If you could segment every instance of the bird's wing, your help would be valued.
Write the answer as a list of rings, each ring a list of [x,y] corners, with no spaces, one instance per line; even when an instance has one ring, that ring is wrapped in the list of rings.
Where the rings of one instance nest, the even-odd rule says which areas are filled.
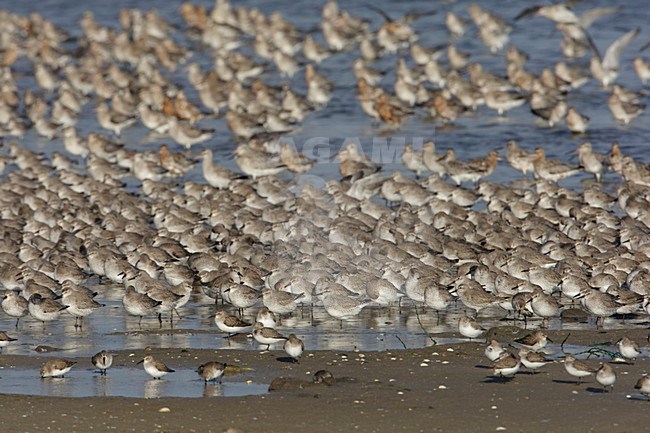
[[[594,8],[587,11],[582,14],[579,18],[579,23],[582,28],[585,29],[589,28],[594,22],[602,17],[618,12],[622,8],[619,6],[615,6],[613,7],[604,7]]]
[[[534,15],[541,7],[542,6],[533,6],[525,9],[521,12],[514,18],[515,20],[516,21],[528,16]]]
[[[613,43],[609,47],[606,51],[602,62],[604,69],[617,69],[619,65],[620,54],[625,47],[636,37],[640,30],[641,29],[637,27],[620,37]]]

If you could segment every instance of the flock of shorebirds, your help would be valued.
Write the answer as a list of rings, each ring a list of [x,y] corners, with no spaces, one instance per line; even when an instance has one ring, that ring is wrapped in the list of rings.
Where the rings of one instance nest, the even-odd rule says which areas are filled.
[[[186,27],[181,32],[153,11],[120,10],[118,29],[101,25],[87,11],[81,20],[81,34],[74,37],[35,12],[27,17],[0,11],[0,136],[21,138],[29,128],[48,140],[62,139],[64,151],[41,155],[16,142],[6,143],[7,154],[0,157],[0,225],[0,283],[6,291],[1,310],[17,320],[28,315],[42,323],[56,321],[65,311],[75,317],[75,326],[83,327],[83,318],[100,308],[105,287],[123,287],[124,312],[135,317],[168,315],[170,322],[197,291],[225,304],[215,315],[216,326],[227,334],[250,331],[263,346],[282,342],[289,356],[297,360],[305,347],[298,337],[281,335],[272,316],[290,314],[301,305],[321,305],[333,319],[349,320],[369,306],[389,307],[405,300],[440,312],[456,302],[477,313],[486,308],[501,308],[519,318],[559,318],[563,307],[576,302],[602,326],[609,316],[650,314],[650,166],[628,156],[617,142],[606,156],[593,150],[588,140],[577,146],[579,166],[546,157],[543,146],[531,152],[512,140],[505,144],[505,160],[525,177],[509,186],[484,180],[495,171],[503,156],[496,150],[473,160],[457,160],[453,149],[439,155],[432,140],[420,150],[406,144],[402,155],[405,171],[389,174],[352,144],[338,152],[340,179],[328,180],[324,190],[298,185],[282,172],[307,173],[315,162],[281,139],[311,113],[327,106],[335,85],[317,71],[318,64],[341,51],[360,50],[353,66],[361,107],[371,118],[397,127],[419,106],[437,121],[450,122],[484,104],[502,114],[526,103],[549,127],[564,122],[574,133],[585,133],[589,121],[566,102],[571,92],[595,77],[609,93],[609,106],[614,119],[626,124],[643,112],[642,95],[616,84],[622,50],[638,36],[638,28],[623,34],[601,57],[586,29],[601,16],[617,13],[617,8],[597,8],[578,16],[563,3],[525,10],[518,19],[538,15],[555,21],[563,36],[561,51],[570,60],[591,53],[590,73],[562,61],[538,75],[525,69],[527,56],[508,42],[513,26],[475,4],[468,11],[481,39],[494,54],[507,48],[507,78],[491,74],[454,45],[470,24],[449,11],[445,20],[451,39],[444,49],[419,46],[411,21],[428,14],[408,14],[396,20],[376,8],[386,21],[377,29],[328,1],[322,9],[321,33],[301,31],[282,17],[218,0],[212,10],[185,2],[180,10]],[[215,162],[209,143],[215,132],[198,126],[200,120],[223,116],[238,143],[233,156],[242,173],[236,173]],[[138,122],[156,137],[168,137],[184,150],[163,144],[157,151],[136,151],[115,138]],[[400,56],[395,73],[394,95],[379,85],[385,75],[369,66],[377,57],[410,52],[414,67]],[[276,71],[288,80],[304,68],[306,95],[287,84],[277,88],[261,80]],[[90,101],[94,101],[99,130],[80,137],[75,125]],[[513,374],[533,353],[505,354],[497,359],[496,374]],[[585,173],[595,176],[581,192],[561,187],[558,180]],[[46,363],[41,376],[63,375],[73,366],[62,359]],[[148,355],[143,361],[145,370],[155,378],[172,371]],[[210,362],[198,370],[206,380],[219,379],[226,365]],[[20,91],[13,75],[28,70],[37,87]],[[181,68],[193,90],[190,95],[169,77]],[[643,84],[650,78],[649,65],[640,57],[633,64]],[[214,58],[208,71],[191,58],[200,49]],[[183,178],[200,158],[204,183]],[[243,322],[241,311],[261,305],[256,324]],[[95,365],[105,371],[112,359],[100,352]],[[582,365],[567,356],[567,369]],[[179,32],[186,36],[187,46],[177,43]],[[644,378],[639,385],[646,394],[650,385]],[[102,283],[88,288],[88,279],[99,279]],[[124,183],[135,178],[139,185],[135,189]],[[613,180],[603,188],[603,175]],[[323,36],[326,47],[313,38]],[[448,65],[439,63],[446,52]]]
[[[50,359],[40,369],[41,378],[64,378],[66,374],[70,372],[73,367],[77,362],[64,359]],[[212,361],[203,364],[198,367],[196,371],[206,384],[211,381],[221,383],[228,364]],[[151,355],[147,355],[137,364],[143,364],[144,370],[148,374],[154,379],[160,379],[164,376],[175,371]],[[106,351],[101,351],[93,356],[91,360],[94,366],[99,369],[100,375],[106,375],[108,369],[113,365],[113,354]]]
[[[485,356],[491,363],[494,377],[503,380],[510,379],[524,367],[533,374],[537,374],[538,370],[545,366],[559,361],[564,364],[566,372],[577,379],[576,384],[580,384],[582,379],[592,375],[605,391],[613,389],[617,379],[616,370],[607,362],[601,362],[599,368],[594,367],[586,362],[576,358],[575,354],[566,354],[561,359],[549,358],[543,350],[551,340],[542,330],[537,330],[514,340],[511,344],[507,344],[512,348],[520,348],[515,352],[511,351],[496,339],[491,339],[484,351]],[[617,363],[632,363],[643,354],[638,343],[625,336],[615,343],[618,352],[609,353]],[[465,316],[459,322],[459,333],[471,339],[481,336],[485,331],[475,321]],[[634,388],[638,390],[650,401],[650,377],[644,374],[636,383]]]

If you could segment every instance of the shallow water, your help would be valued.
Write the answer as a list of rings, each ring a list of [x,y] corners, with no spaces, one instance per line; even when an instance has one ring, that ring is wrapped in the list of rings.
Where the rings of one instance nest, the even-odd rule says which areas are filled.
[[[211,314],[216,309],[207,297],[195,295],[192,301],[181,310],[182,320],[175,320],[172,328],[167,320],[161,326],[155,317],[145,318],[140,328],[137,317],[125,315],[120,301],[110,300],[106,302],[107,306],[85,318],[83,328],[75,330],[73,317],[64,313],[59,321],[43,324],[30,318],[21,319],[18,330],[14,330],[14,320],[4,315],[0,318],[0,329],[5,329],[18,340],[3,349],[3,353],[15,355],[34,355],[60,357],[89,357],[101,350],[117,350],[140,349],[148,346],[164,348],[178,347],[200,349],[221,349],[264,350],[266,346],[260,345],[248,335],[238,335],[229,339],[216,328]],[[289,317],[283,319],[277,329],[285,335],[293,332],[304,341],[306,350],[387,350],[405,348],[416,348],[464,340],[456,337],[458,319],[466,312],[461,306],[451,307],[440,314],[408,304],[401,307],[384,308],[366,307],[356,319],[341,322],[330,317],[322,307],[300,308]],[[501,309],[493,308],[482,311],[477,321],[486,329],[499,326],[514,325],[524,328],[524,321],[513,321]],[[605,329],[645,328],[649,325],[646,316],[626,319],[607,318],[604,325]],[[562,321],[558,318],[547,322],[549,330],[595,330],[594,319],[584,322]],[[537,329],[541,324],[541,320],[529,319],[527,329]],[[244,319],[250,322],[254,321],[254,316],[245,314]],[[282,344],[274,344],[271,349],[282,350]]]
[[[530,149],[543,144],[549,157],[576,163],[575,148],[584,139],[591,141],[596,151],[607,152],[613,140],[620,141],[623,152],[645,161],[650,161],[647,145],[650,129],[647,112],[627,127],[619,126],[611,117],[605,103],[607,94],[593,81],[569,95],[569,103],[592,119],[587,136],[574,137],[562,126],[549,129],[536,126],[533,116],[525,106],[511,111],[506,118],[498,118],[493,111],[483,107],[474,114],[460,118],[452,127],[441,128],[420,114],[413,115],[399,130],[390,130],[373,123],[361,110],[355,97],[351,64],[357,52],[341,52],[324,61],[317,70],[336,83],[333,99],[327,107],[308,116],[301,126],[289,136],[300,150],[312,138],[327,145],[317,146],[319,162],[304,178],[317,184],[339,175],[334,156],[348,141],[359,142],[368,155],[379,155],[378,150],[405,142],[419,143],[433,137],[440,152],[453,147],[461,159],[483,156],[489,148],[501,149],[508,139],[517,139],[522,147]],[[101,349],[114,350],[141,348],[145,346],[259,350],[259,346],[249,338],[224,339],[209,316],[215,309],[210,299],[197,294],[181,312],[184,317],[171,329],[167,322],[161,329],[155,318],[146,318],[140,329],[136,318],[125,316],[121,303],[122,289],[104,290],[106,306],[86,319],[82,330],[73,328],[74,319],[64,313],[61,320],[43,325],[30,319],[23,319],[17,331],[11,318],[0,316],[0,327],[20,340],[4,349],[5,353],[31,355],[37,346],[50,346],[61,350],[48,352],[47,356],[90,356]],[[307,349],[375,350],[422,347],[445,341],[435,335],[454,332],[461,309],[454,308],[438,316],[433,312],[416,311],[410,304],[401,309],[366,308],[359,317],[341,324],[328,316],[322,308],[300,311],[282,322],[281,332],[294,333],[304,340]],[[97,21],[116,27],[119,8],[156,8],[163,18],[182,26],[176,10],[181,2],[147,1],[86,2],[59,0],[40,7],[37,2],[6,2],[1,7],[23,14],[36,10],[73,34],[79,34],[78,22],[84,10],[92,10]],[[531,18],[516,24],[510,40],[530,55],[529,68],[536,73],[562,59],[559,50],[560,36],[551,22],[540,18]],[[618,14],[602,18],[591,30],[592,37],[601,51],[622,33],[636,26],[645,26],[650,20],[650,11],[642,1],[630,1]],[[320,1],[291,2],[287,1],[267,2],[259,0],[242,3],[248,7],[256,6],[266,13],[277,9],[291,22],[304,30],[312,27],[320,20]],[[435,3],[438,14],[418,20],[414,25],[420,36],[419,44],[429,47],[448,41],[443,23],[446,10],[452,10],[466,18],[469,1]],[[104,381],[113,384],[110,395],[127,395],[116,382],[138,373],[144,386],[132,391],[146,396],[146,377],[142,371],[124,372],[105,378],[95,377],[84,386],[85,373],[75,371],[61,383],[62,394],[89,395]],[[200,124],[217,130],[212,141],[191,149],[199,153],[205,145],[211,147],[223,165],[236,169],[231,153],[236,144],[223,119],[206,119]],[[470,30],[457,43],[459,49],[469,52],[490,71],[504,74],[504,54],[491,55]],[[622,70],[618,82],[637,91],[642,87],[631,67],[631,62],[647,39],[644,31],[622,54]],[[157,148],[162,142],[179,149],[168,137],[148,139],[145,128],[141,125],[126,129],[122,138],[130,149],[145,150]],[[511,21],[523,9],[535,3],[510,0],[481,2],[481,6]],[[21,142],[25,146],[48,154],[63,150],[61,138],[48,142],[30,130]],[[432,7],[432,2],[385,2],[382,6],[394,18],[412,10],[422,11]],[[358,2],[340,2],[342,8],[370,20],[374,29],[381,23],[381,17]],[[19,72],[18,84],[23,89],[34,86],[30,63],[23,59],[16,66]],[[81,136],[99,127],[91,109],[84,109],[77,127]],[[519,174],[502,161],[488,181],[505,182],[518,178]],[[381,154],[385,172],[404,169],[398,152]],[[607,319],[605,328],[647,327],[646,319],[626,321]],[[481,316],[481,324],[487,328],[504,324],[502,311],[493,311]],[[555,319],[549,323],[550,329],[594,329],[594,323],[563,323]],[[385,56],[372,66],[382,70],[393,68],[398,56]],[[591,176],[579,175],[561,182],[563,186],[577,188]],[[181,373],[157,386],[165,387],[165,395],[176,395],[183,390],[171,391]],[[291,82],[301,93],[306,89],[300,73]],[[197,167],[183,179],[203,182]],[[209,65],[209,54],[197,52],[192,59]],[[262,77],[267,82],[278,83],[277,74],[273,70]],[[604,175],[605,188],[618,180],[614,173]],[[392,89],[393,75],[389,74],[381,84]],[[4,389],[13,372],[6,370],[2,374]],[[204,387],[197,383],[190,396],[199,396]],[[180,83],[184,83],[183,71],[170,73]],[[607,5],[604,1],[589,2],[588,7]],[[238,385],[224,383],[224,393]],[[39,389],[58,384],[42,382]],[[189,46],[195,50],[200,47],[190,41]],[[409,59],[408,52],[398,54]],[[531,321],[532,328],[540,323]],[[213,2],[203,2],[210,8]],[[130,185],[138,184],[131,178]]]
[[[138,398],[185,397],[189,398],[206,397],[238,397],[250,395],[261,395],[268,393],[268,384],[261,384],[253,382],[231,381],[227,378],[221,383],[204,383],[203,379],[197,378],[196,372],[188,369],[179,369],[159,380],[151,379],[142,368],[114,368],[109,370],[107,375],[103,376],[96,371],[75,366],[64,378],[39,378],[37,372],[20,368],[0,368],[0,377],[2,381],[1,392],[7,394],[34,395],[52,397],[125,397]]]

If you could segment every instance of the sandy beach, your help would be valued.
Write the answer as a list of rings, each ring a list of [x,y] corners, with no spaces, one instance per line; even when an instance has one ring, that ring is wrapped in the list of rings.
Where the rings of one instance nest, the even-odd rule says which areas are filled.
[[[283,351],[255,351],[156,349],[146,351],[176,369],[193,369],[200,363],[215,359],[252,372],[225,376],[225,382],[251,380],[260,383],[270,383],[279,377],[295,379],[284,383],[285,389],[258,396],[238,397],[138,399],[134,398],[66,398],[1,395],[5,432],[49,431],[86,432],[95,430],[133,432],[221,432],[229,428],[238,428],[245,432],[287,432],[298,431],[323,432],[346,431],[375,432],[424,432],[499,431],[522,432],[577,431],[604,432],[644,431],[647,427],[647,402],[632,388],[638,378],[647,371],[647,363],[642,360],[633,364],[612,364],[619,378],[612,392],[603,392],[592,376],[578,386],[560,362],[547,366],[538,375],[522,370],[513,380],[503,381],[492,377],[489,363],[483,354],[485,343],[481,341],[427,347],[422,349],[369,352],[308,351],[300,363],[285,362]],[[590,332],[572,332],[569,338],[572,344],[613,343],[624,334],[620,331]],[[145,351],[117,352],[116,367],[109,371],[109,378],[128,368],[142,368],[134,364],[144,356]],[[34,382],[39,380],[37,370],[45,358],[7,356],[2,358],[3,367],[17,366],[34,369]],[[330,386],[309,384],[316,370],[326,369],[334,375],[336,383]],[[638,341],[646,341],[646,330],[634,330],[625,334]],[[547,333],[554,341],[562,342],[569,332],[556,331]],[[78,369],[91,368],[89,360],[78,358]],[[142,383],[133,383],[134,388],[141,386],[150,378],[142,371]],[[586,361],[594,367],[606,359],[592,359]],[[203,387],[202,383],[194,380],[186,386]],[[175,381],[172,373],[163,380]],[[562,358],[561,352],[551,357]]]

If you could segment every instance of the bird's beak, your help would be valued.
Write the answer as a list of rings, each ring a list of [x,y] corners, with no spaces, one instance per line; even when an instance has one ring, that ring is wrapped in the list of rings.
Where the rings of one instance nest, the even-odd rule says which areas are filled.
[[[552,341],[551,339],[547,337],[547,341],[553,343],[553,339]]]
[[[144,362],[144,359],[140,360],[139,363],[138,361],[136,365],[140,364]]]

